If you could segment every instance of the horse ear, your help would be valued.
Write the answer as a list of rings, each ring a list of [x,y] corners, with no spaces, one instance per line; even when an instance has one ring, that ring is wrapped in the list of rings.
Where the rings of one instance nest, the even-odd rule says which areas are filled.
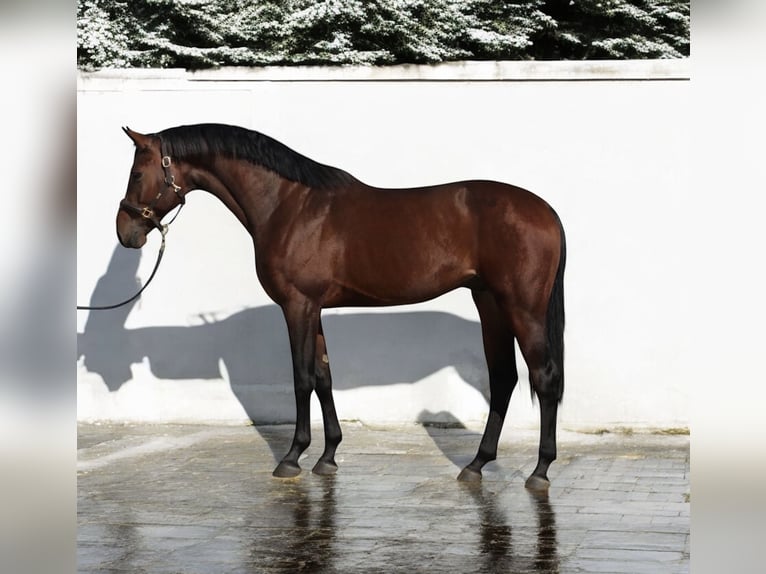
[[[121,128],[134,143],[137,148],[145,147],[148,143],[149,138],[146,136],[130,129],[130,128],[126,126]]]

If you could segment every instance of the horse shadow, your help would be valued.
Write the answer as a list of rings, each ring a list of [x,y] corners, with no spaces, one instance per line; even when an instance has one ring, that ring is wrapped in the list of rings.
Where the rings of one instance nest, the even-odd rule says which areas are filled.
[[[137,300],[117,309],[108,311],[92,311],[77,338],[77,354],[86,369],[101,376],[109,391],[116,392],[132,378],[131,365],[146,360],[153,375],[163,379],[214,379],[227,378],[234,394],[251,420],[270,423],[294,422],[294,405],[292,389],[292,365],[286,326],[281,309],[275,305],[248,308],[221,319],[200,315],[201,324],[193,326],[164,326],[129,329],[124,325]],[[464,381],[480,392],[488,402],[489,388],[479,323],[446,312],[415,311],[386,313],[325,314],[322,320],[332,369],[334,389],[339,390],[416,382],[447,366],[453,367]],[[117,246],[104,276],[97,282],[91,300],[92,305],[108,303],[125,296],[133,287],[138,288],[137,272],[141,252]],[[264,399],[268,400],[269,420],[264,420]]]

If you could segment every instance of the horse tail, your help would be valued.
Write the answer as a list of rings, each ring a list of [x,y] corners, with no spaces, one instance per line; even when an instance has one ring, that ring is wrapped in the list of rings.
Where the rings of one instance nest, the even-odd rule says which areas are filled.
[[[560,403],[562,399],[564,390],[564,329],[565,321],[564,298],[564,273],[566,262],[566,240],[563,226],[557,214],[552,210],[559,227],[560,235],[560,256],[556,274],[548,303],[546,315],[546,340],[548,355],[553,365],[554,372],[559,374],[556,378],[558,382],[557,396]]]

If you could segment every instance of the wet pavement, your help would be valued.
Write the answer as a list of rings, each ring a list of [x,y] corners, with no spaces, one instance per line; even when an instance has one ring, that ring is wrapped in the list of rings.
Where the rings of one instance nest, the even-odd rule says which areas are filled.
[[[481,429],[423,427],[419,425],[373,427],[347,422],[337,459],[340,469],[335,477],[318,477],[309,471],[322,451],[321,428],[313,428],[314,442],[301,462],[305,472],[293,480],[274,479],[270,473],[292,439],[292,426],[241,427],[190,425],[78,425],[78,572],[83,573],[393,573],[397,572],[516,573],[680,573],[689,571],[689,437],[684,435],[616,434],[593,435],[559,432],[559,458],[548,471],[552,484],[548,498],[534,497],[522,485],[536,463],[536,432],[505,429],[497,461],[486,466],[481,484],[467,484],[454,480],[460,469],[475,455]]]

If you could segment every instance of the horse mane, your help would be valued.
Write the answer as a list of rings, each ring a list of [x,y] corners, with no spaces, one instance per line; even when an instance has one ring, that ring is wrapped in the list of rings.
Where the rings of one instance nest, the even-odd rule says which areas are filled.
[[[344,171],[315,161],[295,151],[267,135],[241,127],[222,124],[197,124],[173,127],[162,131],[157,134],[166,144],[172,156],[180,160],[199,159],[210,154],[249,161],[276,173],[283,178],[315,188],[328,188],[356,182],[356,178]]]

